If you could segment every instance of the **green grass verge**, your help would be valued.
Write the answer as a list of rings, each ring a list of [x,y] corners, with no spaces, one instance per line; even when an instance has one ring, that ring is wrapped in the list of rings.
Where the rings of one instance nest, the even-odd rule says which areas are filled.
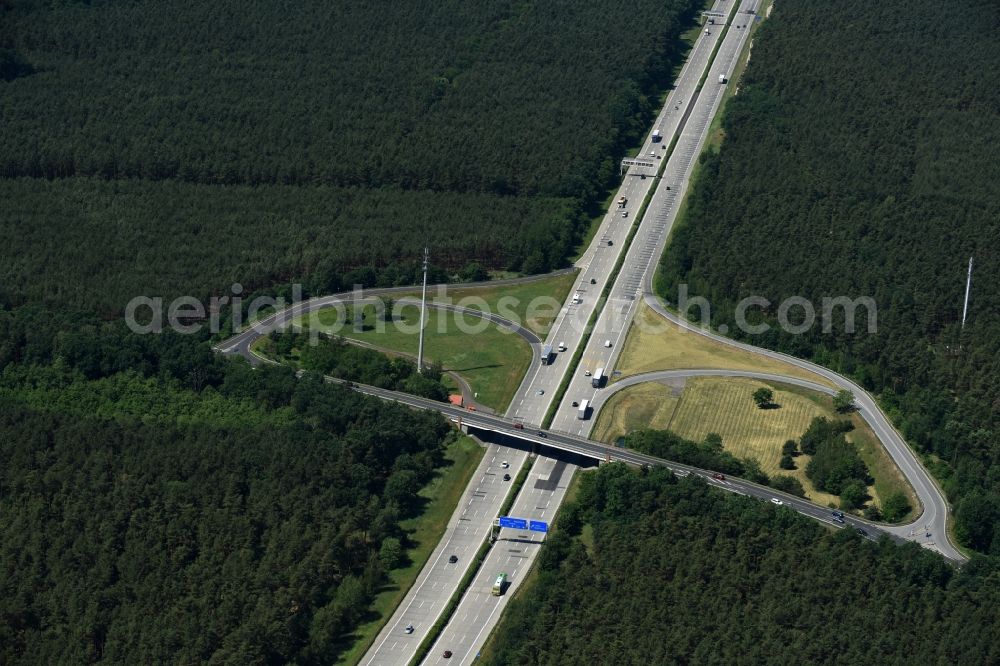
[[[448,286],[442,293],[429,289],[428,294],[429,303],[440,301],[473,309],[495,313],[512,320],[542,337],[547,333],[577,279],[578,271],[518,284],[474,287]],[[420,290],[392,297],[396,299],[404,297],[420,297]]]
[[[413,659],[409,662],[411,666],[417,666],[424,660],[459,605],[464,594],[475,578],[486,559],[492,545],[487,537],[481,545],[468,569],[437,620],[415,653]],[[534,460],[530,457],[515,479],[498,515],[505,515],[514,501],[528,477]]]
[[[438,362],[446,370],[460,374],[477,394],[479,402],[500,412],[506,408],[516,391],[533,358],[533,351],[526,341],[491,324],[479,332],[473,332],[483,325],[483,320],[465,316],[466,331],[461,330],[456,313],[428,309],[424,345],[425,362]],[[419,324],[419,305],[407,304],[399,308],[400,315],[397,320],[378,327],[368,324],[366,330],[359,331],[346,327],[338,331],[343,337],[365,343],[386,351],[416,356],[419,336],[415,330]],[[321,311],[317,316],[320,330],[335,323],[337,315],[333,309]]]
[[[387,582],[376,596],[368,611],[377,618],[356,628],[351,648],[342,655],[336,664],[358,664],[416,580],[418,575],[445,532],[448,523],[485,451],[471,437],[457,436],[448,446],[444,455],[448,463],[417,495],[427,501],[425,512],[420,515],[400,522],[410,545],[406,552],[409,562],[407,566],[389,571]]]

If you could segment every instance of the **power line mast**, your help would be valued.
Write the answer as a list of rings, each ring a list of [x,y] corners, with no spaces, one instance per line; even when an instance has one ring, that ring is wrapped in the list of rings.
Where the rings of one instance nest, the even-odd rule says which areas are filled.
[[[423,265],[423,281],[421,305],[419,335],[417,362],[417,372],[421,374],[423,366],[422,358],[423,354],[424,334],[426,311],[426,301],[427,279],[429,256],[429,249],[425,246]]]
[[[962,321],[962,328],[964,331],[968,309],[971,286],[971,279],[973,267],[973,257],[970,257],[969,262],[968,269],[967,284],[964,303]]]

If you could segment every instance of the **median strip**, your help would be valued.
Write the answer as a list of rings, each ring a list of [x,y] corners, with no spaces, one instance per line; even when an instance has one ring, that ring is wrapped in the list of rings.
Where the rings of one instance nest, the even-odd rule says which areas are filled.
[[[487,535],[477,551],[468,569],[448,601],[437,620],[419,646],[410,662],[410,666],[418,666],[426,657],[457,609],[465,592],[469,588],[485,562],[492,546]],[[512,506],[529,475],[534,459],[529,457],[525,465],[515,478],[510,490],[498,514],[505,515]]]

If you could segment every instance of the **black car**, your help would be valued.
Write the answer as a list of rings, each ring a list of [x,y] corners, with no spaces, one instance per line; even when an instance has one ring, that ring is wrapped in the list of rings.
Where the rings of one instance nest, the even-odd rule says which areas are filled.
[[[867,531],[861,528],[857,528],[857,530],[856,530],[858,534],[864,537],[868,537],[869,535]]]
[[[447,659],[452,657],[452,652],[449,650],[445,650],[443,654],[443,657]]]
[[[591,285],[596,284],[596,279],[592,278],[591,277],[590,283],[593,284]]]
[[[449,558],[449,563],[456,563],[458,560],[457,556],[453,554]]]
[[[538,436],[543,438],[547,438],[547,434],[542,431],[538,431],[537,434]]]
[[[510,474],[509,473],[505,473],[503,477],[504,482],[505,481],[509,481],[511,478]]]

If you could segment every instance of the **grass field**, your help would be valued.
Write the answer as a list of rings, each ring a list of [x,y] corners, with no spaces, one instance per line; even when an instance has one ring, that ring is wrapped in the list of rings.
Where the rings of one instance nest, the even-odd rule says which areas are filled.
[[[448,287],[442,294],[435,290],[428,290],[428,299],[432,302],[449,299],[445,302],[499,314],[520,324],[544,338],[577,279],[579,274],[575,272],[526,283],[506,286],[489,286],[465,288],[459,287]],[[396,298],[420,296],[420,291],[416,290]]]
[[[502,331],[494,325],[489,325],[479,333],[463,332],[456,322],[454,313],[428,309],[424,345],[425,362],[440,362],[444,369],[461,375],[478,394],[477,401],[501,412],[505,410],[534,356],[531,348],[520,336]],[[381,332],[375,327],[359,332],[347,326],[337,332],[344,337],[364,342],[378,348],[416,356],[419,336],[416,330],[419,324],[419,306],[407,304],[399,308],[400,316],[396,322],[387,323]],[[320,311],[318,318],[321,327],[335,323],[337,315],[333,309]],[[465,320],[468,326],[480,326],[486,322],[469,317]]]
[[[659,429],[670,429],[670,423],[680,399],[679,392],[659,383],[649,382],[625,389],[615,394],[601,410],[592,432],[592,437],[597,440],[612,443],[631,431],[644,428]]]
[[[594,431],[595,438],[611,443],[634,429],[645,427],[670,430],[685,438],[701,442],[708,433],[715,432],[722,436],[725,449],[737,456],[756,458],[767,475],[784,474],[794,476],[801,481],[810,499],[820,504],[839,504],[838,498],[815,490],[804,472],[809,456],[797,456],[795,470],[784,470],[779,467],[782,444],[789,439],[798,439],[814,417],[845,418],[836,414],[830,397],[798,387],[743,378],[704,378],[688,379],[679,397],[673,388],[657,383],[650,383],[624,389],[611,398],[598,416]],[[912,490],[865,422],[856,414],[851,416],[856,429],[846,436],[858,446],[859,452],[876,480],[868,492],[877,500],[896,489],[908,494],[912,507],[917,505]],[[750,396],[760,386],[774,390],[774,400],[781,408],[762,410],[757,408]]]
[[[426,510],[420,516],[402,521],[401,526],[407,533],[411,546],[406,552],[410,562],[408,566],[389,572],[390,581],[377,595],[371,609],[376,618],[360,626],[355,633],[352,648],[343,655],[337,664],[354,664],[358,663],[410,588],[443,534],[468,482],[485,452],[473,439],[464,436],[456,438],[448,447],[444,455],[449,464],[441,470],[429,484],[419,491],[418,496],[427,501]]]
[[[737,349],[684,330],[664,320],[645,304],[641,303],[628,335],[616,369],[626,376],[657,370],[697,368],[751,370],[793,376],[833,387],[831,383],[818,375],[778,360],[771,359]]]

